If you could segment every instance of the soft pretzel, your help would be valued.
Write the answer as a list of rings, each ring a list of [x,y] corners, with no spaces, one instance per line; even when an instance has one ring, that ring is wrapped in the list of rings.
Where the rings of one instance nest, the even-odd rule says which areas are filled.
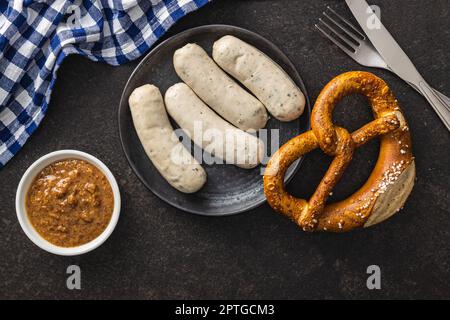
[[[403,206],[413,187],[415,176],[415,165],[412,153],[409,129],[396,99],[387,84],[381,79],[370,73],[364,72],[349,72],[338,76],[325,86],[314,105],[311,118],[312,130],[295,137],[280,148],[269,161],[264,176],[264,191],[269,205],[275,210],[289,217],[305,231],[320,231],[343,232],[362,227],[366,227],[379,223],[393,215]],[[327,154],[335,158],[309,201],[293,197],[285,190],[284,179],[286,171],[295,159],[319,147]],[[373,171],[364,185],[347,199],[333,204],[326,204],[327,199],[352,159],[354,150],[379,135],[381,140],[379,158]],[[346,129],[335,126],[332,121],[332,112],[334,107],[343,97],[355,93],[361,94],[367,97],[374,113],[375,120],[350,134]]]

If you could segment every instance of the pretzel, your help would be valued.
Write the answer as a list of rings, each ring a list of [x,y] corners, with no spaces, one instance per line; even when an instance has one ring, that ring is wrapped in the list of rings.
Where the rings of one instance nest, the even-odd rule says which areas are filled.
[[[370,73],[364,72],[348,72],[338,76],[325,86],[314,105],[311,118],[311,130],[294,138],[281,147],[271,158],[264,174],[264,191],[269,205],[276,211],[288,217],[305,231],[347,232],[356,228],[372,226],[388,218],[400,210],[412,190],[415,177],[415,165],[412,153],[409,129],[396,99],[387,84],[381,79]],[[292,196],[285,190],[284,177],[289,166],[298,158],[319,147],[323,152],[335,158],[309,201]],[[352,159],[354,150],[377,137],[381,139],[379,157],[375,167],[365,184],[349,198],[333,204],[326,204],[327,199]],[[336,104],[344,97],[356,93],[366,96],[373,110],[375,119],[351,134],[345,129],[334,125],[332,121],[332,112]]]

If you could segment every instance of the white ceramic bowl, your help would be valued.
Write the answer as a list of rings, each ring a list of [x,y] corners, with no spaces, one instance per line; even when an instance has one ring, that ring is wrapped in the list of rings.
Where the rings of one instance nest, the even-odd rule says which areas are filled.
[[[98,247],[107,240],[113,231],[117,223],[120,214],[121,202],[120,192],[116,180],[111,172],[103,162],[91,155],[77,150],[60,150],[48,154],[40,158],[31,165],[26,171],[20,181],[16,194],[16,211],[19,222],[23,230],[30,240],[42,249],[54,254],[66,256],[80,255],[88,252]],[[65,159],[77,159],[86,161],[97,167],[103,173],[110,183],[114,197],[114,207],[111,219],[107,227],[98,237],[87,243],[76,247],[60,247],[53,244],[44,239],[34,228],[30,222],[27,215],[25,203],[27,193],[30,185],[39,172],[47,166],[53,163]]]

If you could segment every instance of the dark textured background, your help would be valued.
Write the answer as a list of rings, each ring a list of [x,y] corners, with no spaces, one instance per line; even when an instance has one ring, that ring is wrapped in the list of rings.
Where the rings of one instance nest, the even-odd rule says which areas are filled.
[[[245,214],[224,218],[207,218],[184,213],[165,204],[144,188],[130,169],[122,152],[118,136],[116,113],[122,89],[139,60],[116,68],[72,55],[62,64],[46,118],[22,150],[0,173],[0,298],[243,298],[450,298],[450,192],[449,188],[450,136],[424,99],[392,74],[378,70],[371,70],[388,82],[396,94],[410,123],[416,159],[418,180],[403,212],[384,223],[369,229],[341,235],[327,234],[305,234],[286,219],[276,214],[266,205]],[[28,166],[39,157],[49,152],[65,148],[73,148],[91,153],[105,162],[117,177],[123,196],[122,216],[115,231],[105,244],[93,252],[80,257],[60,257],[49,254],[34,246],[22,232],[15,215],[14,198],[19,179]],[[333,76],[349,70],[362,69],[314,30],[313,25],[328,3],[349,17],[344,1],[320,0],[246,1],[216,0],[205,8],[181,20],[165,37],[194,26],[216,23],[236,25],[258,32],[279,46],[292,60],[299,70],[314,101],[320,90]],[[450,1],[378,0],[384,22],[429,82],[438,89],[450,95],[450,24]],[[335,191],[333,199],[341,199],[351,194],[368,176],[376,160],[378,144],[373,143],[359,150],[347,173]],[[331,160],[317,151],[308,155],[290,188],[294,194],[305,197],[311,194]],[[336,122],[354,130],[370,119],[370,111],[363,99],[354,97],[345,100],[335,111]],[[78,263],[82,269],[82,291],[66,290],[66,266]],[[382,268],[382,291],[369,291],[366,287],[366,268],[374,263]]]

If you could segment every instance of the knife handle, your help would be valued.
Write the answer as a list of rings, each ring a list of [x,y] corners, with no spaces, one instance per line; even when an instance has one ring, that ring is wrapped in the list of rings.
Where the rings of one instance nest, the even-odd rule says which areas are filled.
[[[450,98],[446,96],[442,93],[435,89],[433,89],[434,91],[437,95],[447,107],[447,108],[450,112]]]
[[[422,94],[427,100],[436,112],[447,128],[450,132],[450,106],[424,81],[419,81],[419,89]]]

